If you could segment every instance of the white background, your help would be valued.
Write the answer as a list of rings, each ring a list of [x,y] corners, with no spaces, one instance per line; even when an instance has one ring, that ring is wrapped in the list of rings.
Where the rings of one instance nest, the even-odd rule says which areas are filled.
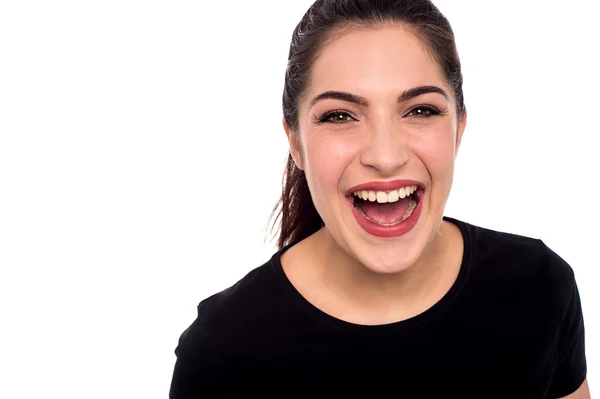
[[[278,196],[286,152],[280,104],[289,43],[293,29],[312,0],[274,1],[1,1],[0,7],[0,398],[167,398],[179,335],[195,319],[198,301],[223,289],[268,259],[276,247],[264,238],[268,217]],[[598,300],[599,192],[600,81],[598,5],[596,1],[436,1],[453,25],[464,69],[468,124],[458,159],[455,182],[446,214],[485,227],[541,238],[574,267],[585,313],[590,386],[600,385],[600,317],[593,304]]]

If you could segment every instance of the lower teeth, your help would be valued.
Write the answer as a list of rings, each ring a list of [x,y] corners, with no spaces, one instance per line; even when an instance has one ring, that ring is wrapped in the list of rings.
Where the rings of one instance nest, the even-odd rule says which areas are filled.
[[[359,207],[356,207],[361,214],[367,219],[374,223],[387,227],[396,225],[403,222],[404,221],[410,217],[417,206],[417,202],[412,197],[409,197],[409,205],[407,209],[405,214],[401,220],[391,223],[388,224],[375,221],[371,220],[366,214],[365,215]]]
[[[409,198],[409,207],[408,207],[405,215],[402,220],[403,221],[410,217],[417,206],[417,202],[415,201],[411,198],[410,200]]]

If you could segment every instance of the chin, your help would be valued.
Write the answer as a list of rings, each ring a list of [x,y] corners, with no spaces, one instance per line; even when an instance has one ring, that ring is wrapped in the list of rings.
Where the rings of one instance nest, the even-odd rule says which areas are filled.
[[[354,251],[354,256],[364,267],[377,274],[395,274],[404,272],[410,269],[416,262],[419,256],[411,252],[417,252],[414,246],[408,251],[400,245],[395,245],[394,248],[358,248]]]
[[[435,235],[436,226],[430,226],[427,222],[431,220],[428,216],[429,207],[425,205],[418,221],[411,230],[402,236],[391,238],[376,237],[359,228],[355,231],[347,230],[346,234],[352,234],[345,239],[344,250],[367,269],[378,274],[395,274],[404,272],[412,268],[418,261]]]
[[[340,249],[366,269],[376,274],[389,275],[405,272],[413,267],[424,253],[439,227],[439,223],[431,225],[432,218],[430,214],[432,210],[429,201],[429,196],[424,196],[423,191],[416,191],[418,202],[416,209],[411,216],[399,230],[390,229],[393,234],[379,235],[380,231],[373,232],[369,227],[365,228],[365,223],[362,216],[357,213],[355,207],[356,203],[350,198],[346,198],[342,207],[341,212],[337,212],[336,219],[345,221],[333,231],[326,228],[330,236]]]

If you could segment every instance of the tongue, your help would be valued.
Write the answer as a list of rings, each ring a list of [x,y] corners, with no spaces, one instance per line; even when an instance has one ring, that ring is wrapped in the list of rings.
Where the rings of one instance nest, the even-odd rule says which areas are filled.
[[[409,206],[409,198],[407,197],[392,203],[382,203],[367,201],[361,201],[359,206],[362,211],[371,221],[382,224],[391,224],[396,223],[402,220]]]

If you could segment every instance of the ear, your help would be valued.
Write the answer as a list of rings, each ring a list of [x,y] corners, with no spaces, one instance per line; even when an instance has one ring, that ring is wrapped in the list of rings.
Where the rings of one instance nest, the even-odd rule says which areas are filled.
[[[455,148],[455,157],[457,156],[460,146],[462,139],[463,134],[467,124],[467,113],[466,106],[463,111],[463,114],[461,122],[459,124],[457,131],[456,143]]]
[[[298,133],[291,130],[285,121],[283,121],[283,126],[288,140],[290,153],[297,167],[302,171],[304,167],[301,152],[299,139],[298,137]]]

